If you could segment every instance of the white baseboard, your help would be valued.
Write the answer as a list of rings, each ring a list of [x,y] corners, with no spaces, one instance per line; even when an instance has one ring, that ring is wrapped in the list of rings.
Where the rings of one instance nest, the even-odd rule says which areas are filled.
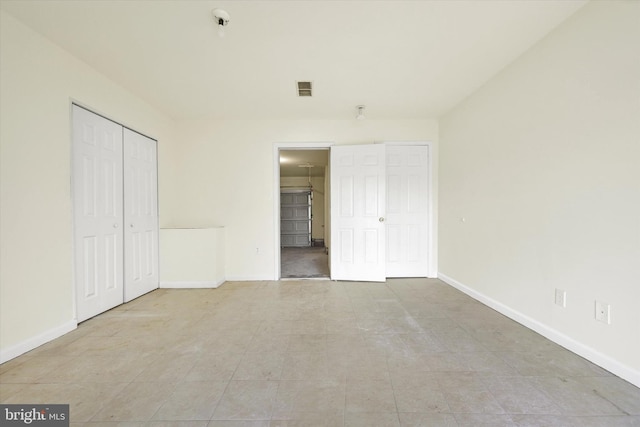
[[[49,330],[15,345],[9,347],[9,348],[0,350],[0,363],[3,363],[30,351],[69,332],[74,331],[77,327],[77,321],[73,319],[59,326]]]
[[[165,281],[161,281],[159,285],[160,288],[172,288],[176,289],[191,288],[216,288],[223,284],[226,280],[222,279],[218,281]]]
[[[517,322],[538,333],[552,341],[590,361],[640,388],[640,371],[623,364],[616,360],[552,328],[497,301],[450,277],[443,273],[439,273],[438,278],[448,284],[506,316]]]
[[[253,281],[274,281],[273,277],[269,276],[227,276],[225,281],[236,281],[240,282]]]

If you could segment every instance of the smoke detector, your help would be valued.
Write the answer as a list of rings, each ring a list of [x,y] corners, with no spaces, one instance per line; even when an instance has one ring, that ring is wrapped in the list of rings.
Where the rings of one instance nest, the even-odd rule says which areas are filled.
[[[222,39],[225,35],[224,28],[228,25],[230,21],[230,17],[229,13],[222,9],[217,8],[212,10],[213,18],[218,26],[218,34]]]

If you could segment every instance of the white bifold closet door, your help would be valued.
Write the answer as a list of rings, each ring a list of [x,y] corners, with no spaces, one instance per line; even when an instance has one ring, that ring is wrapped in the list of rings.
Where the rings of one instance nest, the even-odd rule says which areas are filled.
[[[427,145],[370,144],[351,146],[332,146],[331,151],[330,175],[331,195],[331,279],[336,280],[369,281],[384,281],[388,277],[427,277],[429,273],[429,153]]]
[[[125,231],[124,236],[125,274],[124,301],[127,302],[158,287],[159,282],[158,255],[159,248],[158,243],[159,226],[158,222],[156,142],[147,137],[125,128],[124,133],[124,214]]]
[[[72,177],[74,221],[74,270],[75,276],[77,321],[83,321],[158,287],[158,239],[156,142],[74,104],[73,109],[73,173]]]
[[[385,146],[381,144],[332,147],[330,155],[331,205],[331,246],[330,269],[331,279],[336,280],[371,281],[385,281],[386,274],[385,257]]]
[[[429,273],[429,153],[427,146],[421,145],[412,146],[390,145],[386,147],[386,245],[386,277],[427,277]]]
[[[73,106],[73,196],[74,218],[74,264],[76,288],[76,297],[78,321],[84,320],[109,309],[123,302],[124,283],[123,252],[123,177],[122,146],[123,127],[79,107]]]

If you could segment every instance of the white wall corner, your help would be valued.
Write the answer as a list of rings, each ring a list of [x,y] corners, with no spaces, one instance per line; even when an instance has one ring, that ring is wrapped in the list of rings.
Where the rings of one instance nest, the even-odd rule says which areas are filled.
[[[438,278],[444,282],[482,303],[550,340],[601,367],[640,388],[640,371],[623,364],[616,360],[544,324],[511,308],[506,305],[487,296],[443,273],[439,271]]]
[[[19,343],[9,347],[9,348],[0,350],[0,363],[3,363],[17,357],[34,349],[55,339],[60,337],[65,334],[74,330],[77,328],[77,321],[73,319],[65,323]]]

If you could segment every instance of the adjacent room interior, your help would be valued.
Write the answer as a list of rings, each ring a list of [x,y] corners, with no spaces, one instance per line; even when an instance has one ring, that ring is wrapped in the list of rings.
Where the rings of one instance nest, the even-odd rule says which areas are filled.
[[[631,0],[469,1],[126,1],[0,0],[0,404],[63,398],[72,405],[72,422],[191,422],[213,426],[234,422],[279,426],[296,421],[313,425],[606,425],[636,425],[640,420],[640,119],[640,2]],[[309,262],[294,258],[306,251],[316,257]]]
[[[281,278],[329,278],[328,240],[325,235],[329,230],[325,219],[328,215],[329,201],[328,187],[326,180],[329,163],[329,150],[297,149],[299,150],[280,150],[279,158],[280,182],[280,218]]]

